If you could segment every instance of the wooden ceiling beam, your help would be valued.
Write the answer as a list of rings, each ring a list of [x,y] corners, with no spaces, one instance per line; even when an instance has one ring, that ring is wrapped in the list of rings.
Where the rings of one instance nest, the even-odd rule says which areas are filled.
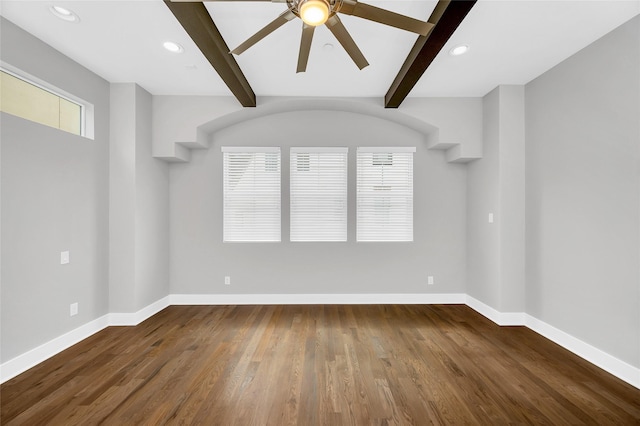
[[[206,8],[202,2],[181,2],[175,3],[170,0],[164,0],[165,3],[228,87],[241,104],[245,107],[256,107],[256,97],[251,87],[222,37]]]
[[[474,5],[477,0],[441,0],[437,4],[428,21],[435,26],[427,36],[419,36],[408,56],[385,96],[385,108],[398,108],[429,66]]]

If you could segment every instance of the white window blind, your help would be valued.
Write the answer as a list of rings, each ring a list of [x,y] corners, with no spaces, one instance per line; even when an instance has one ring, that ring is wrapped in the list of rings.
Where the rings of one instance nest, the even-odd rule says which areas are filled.
[[[347,241],[347,182],[348,148],[330,147],[306,148],[291,148],[290,163],[290,241]]]
[[[360,147],[357,153],[357,241],[413,241],[413,159],[414,147]]]
[[[277,242],[281,240],[281,161],[280,148],[274,147],[222,147],[223,157],[223,223],[223,242]]]

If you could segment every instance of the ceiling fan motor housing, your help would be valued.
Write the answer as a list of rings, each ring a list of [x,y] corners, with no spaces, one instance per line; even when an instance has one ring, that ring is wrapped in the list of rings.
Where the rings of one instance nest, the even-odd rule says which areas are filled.
[[[348,10],[352,10],[356,3],[356,1],[350,0],[319,0],[327,4],[329,12],[329,17],[334,15],[341,11],[344,7]],[[307,0],[285,0],[290,10],[297,16],[301,18],[300,13],[302,6],[309,1]]]

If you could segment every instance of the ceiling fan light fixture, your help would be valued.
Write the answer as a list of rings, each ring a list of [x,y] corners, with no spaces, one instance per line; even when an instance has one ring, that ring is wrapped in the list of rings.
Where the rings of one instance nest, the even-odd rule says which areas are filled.
[[[329,4],[323,0],[304,0],[299,3],[299,13],[300,17],[307,25],[316,26],[324,24],[328,20],[330,9]]]

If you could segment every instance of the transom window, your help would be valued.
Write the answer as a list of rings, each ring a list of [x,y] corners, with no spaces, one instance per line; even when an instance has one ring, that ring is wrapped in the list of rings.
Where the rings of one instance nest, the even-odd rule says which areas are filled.
[[[0,68],[0,111],[74,134],[84,136],[84,119],[85,113],[83,105],[50,89],[44,87],[17,74]]]

